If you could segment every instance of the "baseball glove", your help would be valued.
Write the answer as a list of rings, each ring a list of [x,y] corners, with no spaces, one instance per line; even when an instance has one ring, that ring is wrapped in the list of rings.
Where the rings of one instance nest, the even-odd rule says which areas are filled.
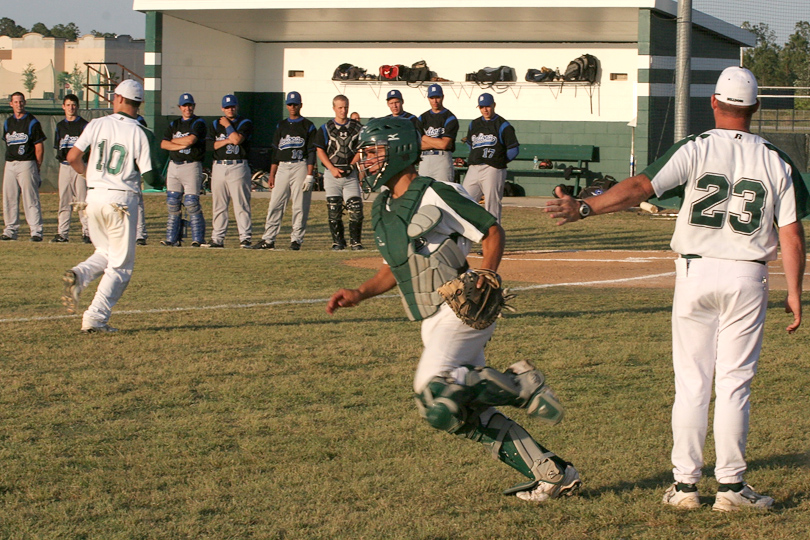
[[[516,296],[501,287],[501,279],[498,274],[490,270],[479,269],[467,272],[441,286],[438,291],[445,301],[463,322],[470,327],[481,330],[490,326],[502,313],[503,308],[514,312],[515,309],[505,303]],[[479,289],[477,285],[480,277],[484,277],[483,284]]]

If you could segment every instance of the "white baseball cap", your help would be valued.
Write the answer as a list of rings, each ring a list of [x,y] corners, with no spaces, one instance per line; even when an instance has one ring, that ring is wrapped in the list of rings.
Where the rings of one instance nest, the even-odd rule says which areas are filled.
[[[126,79],[119,84],[115,89],[114,93],[128,99],[139,102],[143,102],[144,98],[144,91],[143,87],[139,82],[132,79]]]
[[[757,103],[757,99],[758,87],[756,79],[752,72],[747,69],[735,66],[732,66],[725,69],[721,74],[718,80],[714,94],[717,100],[731,105],[740,106],[750,106]]]

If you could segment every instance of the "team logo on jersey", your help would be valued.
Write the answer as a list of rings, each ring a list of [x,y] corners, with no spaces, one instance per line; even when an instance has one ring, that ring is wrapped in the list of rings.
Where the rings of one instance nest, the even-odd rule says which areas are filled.
[[[305,138],[298,136],[287,135],[280,139],[278,146],[280,150],[300,148],[305,145]]]
[[[491,134],[478,134],[472,136],[472,148],[486,147],[490,146],[494,146],[498,140],[496,136]]]
[[[178,131],[174,133],[173,136],[174,139],[179,138],[185,137],[191,134],[187,132],[184,132],[186,133]]]
[[[6,134],[6,141],[7,145],[26,144],[29,140],[29,136],[25,133],[21,133],[14,132]]]
[[[430,137],[437,138],[441,137],[444,135],[445,131],[444,127],[431,127],[426,129],[425,134],[426,135]]]
[[[79,137],[77,136],[65,135],[60,141],[60,149],[68,149],[72,148],[75,144]]]

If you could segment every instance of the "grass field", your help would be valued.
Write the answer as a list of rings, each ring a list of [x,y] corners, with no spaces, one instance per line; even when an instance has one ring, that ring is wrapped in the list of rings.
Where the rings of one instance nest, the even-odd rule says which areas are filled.
[[[411,396],[411,380],[420,349],[418,325],[406,321],[398,298],[389,295],[328,317],[324,301],[339,286],[354,286],[374,273],[342,264],[355,257],[380,257],[375,251],[331,253],[323,203],[314,203],[309,232],[302,252],[236,250],[233,221],[225,250],[159,247],[165,223],[163,197],[147,197],[150,245],[138,248],[134,278],[110,320],[118,335],[80,335],[80,316],[66,316],[59,302],[62,272],[91,254],[91,245],[6,242],[0,245],[0,539],[407,539],[432,540],[491,539],[804,539],[810,529],[810,432],[807,327],[791,337],[784,333],[783,293],[772,293],[762,360],[754,381],[747,481],[778,500],[771,514],[726,515],[710,511],[715,486],[710,435],[701,509],[687,514],[661,505],[661,497],[671,478],[669,417],[673,394],[670,354],[670,289],[562,287],[522,291],[514,302],[519,311],[503,320],[487,350],[489,362],[502,370],[520,358],[530,358],[543,370],[568,409],[565,422],[551,429],[529,421],[521,411],[506,410],[547,446],[578,466],[585,484],[579,496],[538,506],[499,494],[522,477],[493,459],[481,446],[431,429],[419,419]],[[508,250],[551,249],[667,249],[673,223],[630,213],[615,214],[557,229],[539,210],[507,208],[504,215]],[[55,233],[56,195],[43,195],[47,241]],[[262,230],[267,198],[254,200],[254,231]],[[287,246],[289,215],[276,244]],[[205,212],[210,217],[210,197],[204,198]],[[86,306],[95,288],[82,296]]]

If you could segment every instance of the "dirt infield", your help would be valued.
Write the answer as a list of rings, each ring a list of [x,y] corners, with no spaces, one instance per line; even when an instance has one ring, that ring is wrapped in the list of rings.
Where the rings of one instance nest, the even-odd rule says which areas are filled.
[[[669,251],[545,251],[535,252],[505,253],[499,272],[507,283],[519,282],[537,284],[562,285],[586,285],[605,287],[661,288],[673,289],[675,281],[673,262],[678,256]],[[786,284],[781,260],[769,263],[771,290],[786,290]],[[365,258],[348,261],[348,265],[365,268],[378,268],[382,263],[382,258]],[[468,258],[473,268],[482,260],[480,256],[472,254]]]

